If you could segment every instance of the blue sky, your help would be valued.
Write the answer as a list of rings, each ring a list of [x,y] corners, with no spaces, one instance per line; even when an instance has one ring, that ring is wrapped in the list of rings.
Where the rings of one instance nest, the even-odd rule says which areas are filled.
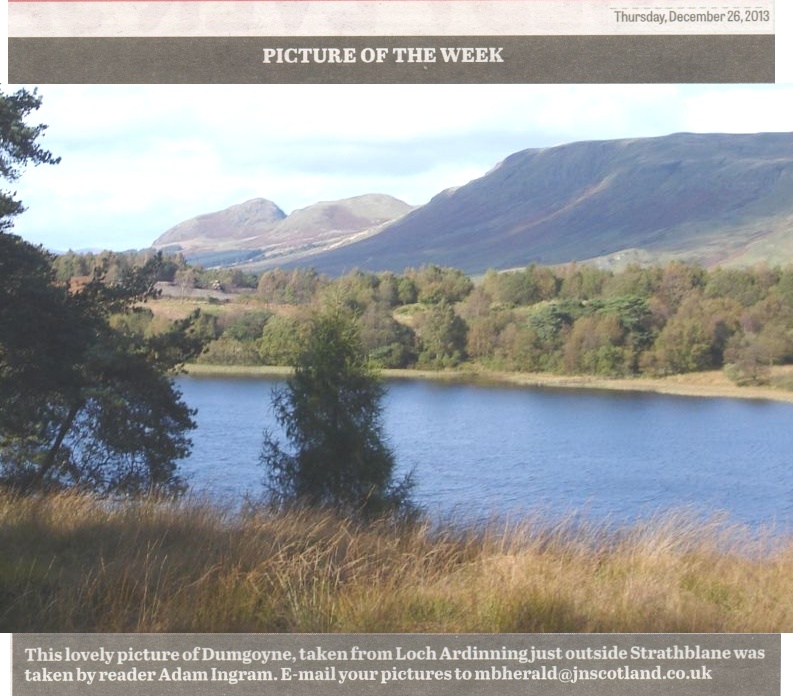
[[[331,200],[373,192],[387,193],[419,205],[446,188],[461,185],[481,175],[514,151],[582,140],[654,136],[677,132],[751,132],[792,130],[793,85],[738,86],[618,85],[566,86],[508,85],[264,85],[90,86],[64,85],[39,88],[44,104],[31,120],[50,124],[42,143],[63,160],[59,166],[29,168],[14,188],[29,210],[17,220],[14,230],[28,240],[55,250],[94,248],[128,249],[145,247],[168,228],[185,219],[257,197],[270,198],[287,212],[321,200]]]

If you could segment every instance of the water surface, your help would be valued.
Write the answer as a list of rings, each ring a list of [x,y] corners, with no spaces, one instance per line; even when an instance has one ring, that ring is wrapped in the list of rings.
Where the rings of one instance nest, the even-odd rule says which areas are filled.
[[[413,468],[417,482],[415,498],[435,516],[455,515],[470,519],[538,511],[548,515],[579,514],[588,519],[620,523],[671,510],[692,508],[705,517],[723,511],[734,521],[793,530],[793,405],[778,402],[685,397],[629,392],[609,392],[440,383],[416,380],[390,381],[384,405],[384,428],[402,472]],[[259,493],[265,472],[257,465],[264,428],[277,429],[269,403],[276,380],[183,377],[178,381],[188,403],[198,409],[198,428],[193,435],[194,453],[182,464],[194,487],[221,499],[239,499],[245,491]]]

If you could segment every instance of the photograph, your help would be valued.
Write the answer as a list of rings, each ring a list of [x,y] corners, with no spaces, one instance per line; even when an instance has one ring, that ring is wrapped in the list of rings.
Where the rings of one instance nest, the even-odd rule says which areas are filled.
[[[162,634],[177,634],[489,634],[565,634],[776,634],[793,632],[793,301],[793,86],[781,84],[160,84],[10,84],[0,90],[0,626],[12,634]],[[318,657],[310,681],[338,680],[329,658]],[[411,653],[420,663],[445,659],[428,648]],[[27,658],[38,664],[54,655],[43,650]]]

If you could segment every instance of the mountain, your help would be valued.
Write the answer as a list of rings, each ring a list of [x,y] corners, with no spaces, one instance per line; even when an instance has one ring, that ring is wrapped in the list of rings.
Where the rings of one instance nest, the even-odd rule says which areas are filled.
[[[286,216],[272,203],[259,199],[177,225],[157,240],[156,246],[179,244],[191,256],[212,254],[220,262],[241,262],[250,269],[309,265],[334,276],[354,268],[398,271],[428,263],[455,266],[469,273],[524,266],[530,263],[559,264],[575,260],[615,266],[631,261],[650,263],[679,258],[707,265],[793,262],[793,133],[729,134],[680,133],[662,137],[581,142],[547,148],[523,150],[508,157],[482,177],[460,187],[446,190],[416,210],[389,196],[373,195],[313,205]]]
[[[311,264],[321,271],[337,274],[353,268],[402,271],[405,267],[431,263],[455,266],[471,273],[522,266],[531,263],[552,264],[595,259],[606,265],[634,259],[647,262],[679,257],[707,265],[793,261],[793,133],[778,133],[743,135],[682,133],[656,138],[582,142],[544,149],[529,149],[513,154],[482,177],[463,186],[440,193],[428,203],[382,229],[377,235],[315,257]]]
[[[257,198],[220,211],[201,215],[178,224],[167,231],[154,242],[155,247],[178,246],[185,250],[210,247],[215,249],[220,244],[241,242],[264,235],[272,229],[275,225],[287,216],[274,202],[261,198]]]
[[[370,194],[342,200],[317,203],[287,215],[274,203],[260,197],[224,210],[202,215],[180,223],[166,231],[152,244],[156,248],[182,251],[188,259],[203,263],[237,263],[241,261],[256,262],[270,265],[281,259],[301,258],[365,236],[375,231],[384,224],[402,216],[413,209],[408,204],[390,196],[379,194]]]

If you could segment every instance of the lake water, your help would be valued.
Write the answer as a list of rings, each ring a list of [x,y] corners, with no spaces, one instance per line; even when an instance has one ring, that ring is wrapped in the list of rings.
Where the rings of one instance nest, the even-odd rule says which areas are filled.
[[[628,522],[666,511],[690,507],[703,516],[726,511],[730,520],[756,526],[774,525],[779,532],[793,529],[793,405],[764,401],[678,397],[650,394],[537,389],[402,380],[389,383],[384,412],[386,432],[402,472],[413,468],[417,482],[415,497],[432,515],[476,519],[533,512],[560,516],[574,514],[596,521]],[[277,429],[270,406],[271,392],[278,383],[269,379],[181,378],[178,383],[188,404],[198,409],[198,428],[193,434],[194,452],[181,466],[194,488],[220,499],[238,499],[245,491],[260,492],[264,473],[258,464],[263,428]]]

